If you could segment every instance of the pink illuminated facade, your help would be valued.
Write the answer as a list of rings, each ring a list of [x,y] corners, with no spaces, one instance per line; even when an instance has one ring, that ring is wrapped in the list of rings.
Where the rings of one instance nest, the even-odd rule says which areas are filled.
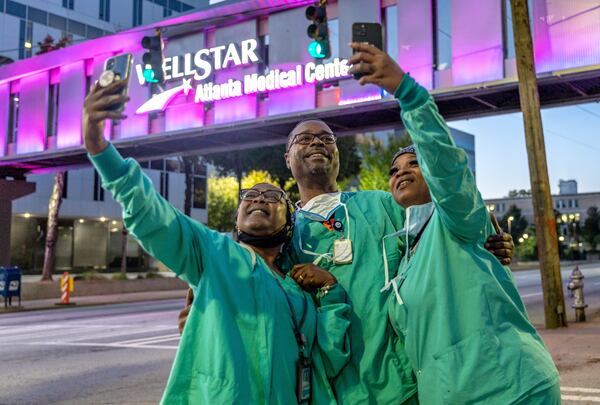
[[[514,63],[506,42],[507,23],[501,2],[494,0],[452,0],[445,8],[433,7],[431,1],[391,0],[339,0],[328,5],[329,17],[339,29],[335,36],[334,55],[324,63],[337,64],[321,76],[309,65],[313,62],[308,55],[304,7],[313,1],[293,0],[246,1],[184,15],[147,26],[74,45],[68,48],[0,67],[0,165],[12,157],[81,147],[81,108],[88,86],[99,78],[105,58],[126,51],[134,55],[134,64],[141,63],[141,38],[152,33],[156,27],[164,28],[165,52],[173,79],[164,86],[166,90],[182,87],[157,109],[145,112],[137,110],[152,98],[150,88],[140,83],[133,69],[129,92],[131,100],[125,111],[129,118],[114,128],[107,127],[106,135],[115,143],[162,134],[167,138],[171,132],[252,121],[260,125],[260,119],[328,108],[349,108],[352,104],[375,101],[389,96],[372,87],[359,87],[340,66],[350,55],[346,48],[352,23],[358,21],[377,21],[383,24],[385,32],[395,34],[386,38],[388,48],[393,47],[402,66],[428,89],[450,92],[457,86],[480,86],[488,82],[516,79],[506,68]],[[600,64],[600,0],[579,1],[532,0],[535,57],[539,74]],[[200,67],[190,64],[198,51],[222,47],[220,58],[227,59],[230,44],[248,44],[248,40],[256,41],[249,60],[224,66],[213,65],[212,75],[197,81],[189,71]],[[269,87],[270,71],[285,72],[269,90],[230,94],[200,87],[209,84],[216,86],[232,81],[239,81],[241,86],[252,85],[245,79],[255,74],[262,77]],[[215,98],[208,101],[197,94],[200,90]],[[447,38],[445,42],[439,41],[441,29]],[[432,15],[441,8],[446,15]],[[290,79],[296,70],[299,77]],[[382,15],[395,17],[381,19]]]

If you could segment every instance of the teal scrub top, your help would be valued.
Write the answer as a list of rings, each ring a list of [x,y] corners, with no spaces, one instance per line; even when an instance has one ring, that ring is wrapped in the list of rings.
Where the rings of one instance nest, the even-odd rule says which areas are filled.
[[[390,294],[389,311],[392,324],[405,343],[406,351],[417,377],[420,404],[511,404],[522,400],[532,393],[547,389],[558,382],[558,373],[542,340],[530,322],[511,273],[489,252],[482,247],[485,239],[494,232],[485,206],[468,166],[466,153],[456,146],[445,123],[428,93],[407,75],[395,93],[401,104],[403,121],[415,144],[420,169],[429,189],[435,209],[415,248],[412,238],[408,241],[415,252],[403,257],[395,283],[400,295]],[[402,244],[408,243],[401,234]]]
[[[347,207],[339,206],[332,215],[342,226],[332,230],[321,222],[308,219],[300,211],[296,211],[296,223],[293,240],[290,250],[290,259],[296,263],[312,262],[317,258],[313,254],[333,254],[334,240],[348,238],[352,241],[353,259],[350,264],[337,264],[326,258],[321,259],[318,265],[330,271],[347,293],[352,309],[350,316],[350,335],[351,355],[349,363],[332,381],[339,402],[345,404],[400,404],[414,395],[416,391],[416,383],[410,364],[399,339],[394,332],[388,320],[387,301],[388,292],[379,293],[385,282],[383,271],[383,243],[386,243],[387,261],[394,277],[400,258],[395,238],[383,240],[383,236],[395,232],[403,222],[403,209],[397,205],[389,193],[381,191],[361,191],[357,192],[341,192],[340,201]],[[346,208],[350,225],[350,235],[347,234]]]
[[[123,207],[124,225],[149,253],[162,262],[193,288],[195,298],[178,349],[161,403],[168,404],[296,404],[296,365],[299,349],[294,335],[290,307],[282,290],[268,266],[251,248],[240,245],[227,236],[213,231],[174,208],[156,192],[150,179],[144,175],[139,165],[132,159],[124,160],[111,144],[104,152],[89,157],[103,179],[103,185]],[[348,330],[350,309],[343,289],[337,286],[322,298],[318,309],[310,295],[302,291],[290,277],[278,280],[288,295],[297,318],[302,318],[306,299],[306,318],[301,329],[307,340],[307,353],[313,361],[312,404],[336,404],[328,379],[337,374],[349,359]]]

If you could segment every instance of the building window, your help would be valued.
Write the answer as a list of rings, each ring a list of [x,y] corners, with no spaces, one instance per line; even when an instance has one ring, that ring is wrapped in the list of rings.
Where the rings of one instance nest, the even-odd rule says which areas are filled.
[[[193,181],[193,208],[198,209],[206,209],[207,203],[207,181],[205,177],[194,176]]]
[[[48,109],[46,137],[56,136],[58,118],[59,94],[59,87],[58,83],[56,84],[51,84],[49,87],[49,94]]]
[[[332,19],[327,22],[328,27],[330,52],[331,55],[329,59],[323,61],[332,61],[334,58],[339,57],[339,19]]]
[[[142,24],[142,10],[143,0],[133,0],[133,26],[138,26]]]
[[[28,19],[34,22],[45,25],[49,25],[47,23],[48,17],[48,13],[42,10],[32,7],[28,7]]]
[[[163,17],[170,17],[172,14],[172,10],[166,7],[163,7]]]
[[[57,29],[61,31],[66,31],[67,29],[67,19],[61,16],[60,16],[50,13],[49,16],[49,26],[53,28]]]
[[[74,8],[74,0],[63,0],[62,3],[63,7],[73,10]]]
[[[391,6],[384,9],[384,13],[385,37],[386,42],[385,47],[387,53],[391,56],[393,60],[398,60],[398,27],[397,6]]]
[[[26,6],[16,2],[10,0],[6,0],[6,13],[13,16],[19,17],[25,19],[26,17]]]
[[[19,93],[11,95],[10,94],[9,107],[8,133],[7,144],[16,143],[18,130],[19,103]]]
[[[436,3],[436,10],[434,11],[435,27],[436,32],[434,36],[435,62],[435,66],[436,70],[444,70],[451,67],[452,57],[452,43],[451,4],[451,0],[438,0]]]
[[[93,200],[96,201],[104,201],[104,190],[102,187],[101,181],[97,172],[97,171],[94,170],[94,187]]]
[[[167,200],[169,200],[169,173],[167,172],[161,172],[160,175],[160,192],[161,196]]]
[[[68,192],[68,171],[65,171],[64,174],[63,183],[62,198],[65,199],[67,198]]]
[[[110,19],[110,0],[100,0],[99,19],[105,21],[109,21]]]
[[[82,23],[69,19],[68,22],[68,31],[73,34],[83,37],[87,36],[86,35],[86,25]]]
[[[19,59],[31,57],[33,44],[32,43],[32,39],[33,23],[30,21],[20,20],[19,45]]]
[[[578,200],[577,199],[573,200],[574,202],[574,207],[577,208],[579,207]]]

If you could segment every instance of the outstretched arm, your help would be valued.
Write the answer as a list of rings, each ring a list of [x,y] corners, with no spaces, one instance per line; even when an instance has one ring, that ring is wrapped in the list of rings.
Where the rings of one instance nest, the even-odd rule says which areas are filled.
[[[105,88],[95,85],[85,100],[83,112],[83,128],[84,142],[88,155],[101,177],[104,187],[112,193],[115,199],[123,208],[123,220],[126,227],[148,252],[193,286],[197,285],[202,272],[208,268],[218,270],[226,267],[236,270],[227,273],[230,279],[251,267],[251,255],[229,238],[211,230],[177,210],[156,191],[150,179],[144,175],[139,165],[132,159],[124,159],[114,147],[104,139],[103,132],[104,120],[108,118],[117,119],[126,118],[122,114],[111,109],[115,104],[127,102],[127,98],[119,94],[125,82],[116,82]],[[218,250],[219,255],[209,254]]]
[[[489,220],[485,206],[467,164],[467,157],[464,151],[456,146],[445,122],[439,113],[437,107],[428,92],[403,71],[386,53],[372,46],[364,44],[351,44],[352,48],[358,51],[350,60],[353,65],[351,72],[360,72],[366,74],[360,80],[361,84],[372,83],[378,85],[394,95],[399,100],[402,112],[402,119],[417,149],[417,159],[432,198],[444,222],[450,231],[464,241],[484,241]]]

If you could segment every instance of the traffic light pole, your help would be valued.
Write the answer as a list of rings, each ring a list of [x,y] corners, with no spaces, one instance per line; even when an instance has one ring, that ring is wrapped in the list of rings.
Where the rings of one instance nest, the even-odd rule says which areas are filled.
[[[512,17],[519,86],[520,102],[524,123],[527,153],[528,157],[537,242],[543,292],[545,316],[545,327],[554,328],[566,326],[566,318],[558,249],[558,241],[556,231],[556,222],[550,189],[537,83],[533,54],[533,47],[531,34],[527,0],[510,0]]]

